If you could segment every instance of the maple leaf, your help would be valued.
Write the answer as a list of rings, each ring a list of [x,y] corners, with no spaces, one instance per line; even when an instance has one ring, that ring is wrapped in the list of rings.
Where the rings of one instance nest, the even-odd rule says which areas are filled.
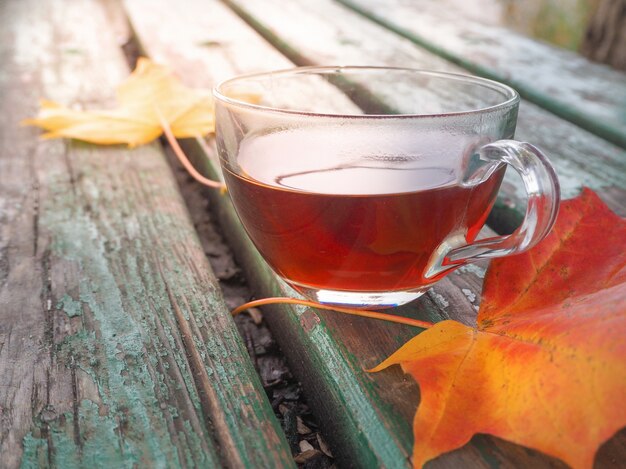
[[[36,118],[24,120],[22,124],[38,126],[48,131],[42,138],[73,138],[99,144],[117,144],[126,143],[132,146],[148,143],[162,134],[162,121],[168,122],[174,136],[182,138],[204,135],[213,132],[215,122],[213,100],[210,91],[189,89],[177,80],[168,68],[154,63],[145,58],[139,58],[136,68],[126,81],[117,88],[117,108],[109,110],[89,110],[83,111],[73,110],[47,100],[42,100],[40,112]],[[255,100],[254,96],[241,95],[243,99]]]
[[[585,189],[580,197],[563,203],[552,233],[533,249],[521,255],[493,260],[486,277],[483,296],[476,329],[450,320],[439,323],[412,339],[372,371],[378,371],[396,363],[414,377],[420,386],[421,401],[414,419],[414,465],[418,467],[441,454],[463,446],[477,433],[486,433],[536,449],[565,461],[574,468],[591,468],[598,447],[626,424],[626,222],[611,212],[592,191]]]

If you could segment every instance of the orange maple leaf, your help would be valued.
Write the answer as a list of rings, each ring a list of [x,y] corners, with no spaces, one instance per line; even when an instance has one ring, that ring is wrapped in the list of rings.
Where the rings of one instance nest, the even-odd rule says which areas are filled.
[[[626,222],[611,212],[592,191],[585,189],[579,198],[563,203],[553,232],[535,248],[523,254],[493,261],[486,276],[482,303],[475,329],[451,320],[441,322],[412,339],[372,371],[378,371],[397,363],[420,384],[421,400],[414,421],[414,465],[418,467],[441,454],[463,446],[477,433],[486,433],[536,449],[565,461],[574,468],[591,468],[598,447],[626,424],[626,238]]]

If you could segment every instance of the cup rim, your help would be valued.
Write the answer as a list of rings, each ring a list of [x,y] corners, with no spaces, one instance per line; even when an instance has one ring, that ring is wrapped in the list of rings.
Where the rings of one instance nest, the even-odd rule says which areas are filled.
[[[361,119],[401,119],[430,118],[471,115],[489,112],[517,104],[520,100],[519,92],[505,84],[494,80],[467,74],[406,67],[380,66],[332,66],[303,66],[264,72],[248,73],[229,78],[221,81],[213,88],[213,95],[217,100],[230,105],[252,110],[275,114],[317,117]],[[255,78],[294,74],[313,73],[342,73],[348,71],[399,71],[417,73],[430,76],[473,83],[504,93],[503,101],[493,105],[461,111],[455,111],[443,113],[410,113],[388,114],[368,114],[316,112],[275,107],[251,103],[227,96],[220,91],[223,87],[238,81],[242,81]]]

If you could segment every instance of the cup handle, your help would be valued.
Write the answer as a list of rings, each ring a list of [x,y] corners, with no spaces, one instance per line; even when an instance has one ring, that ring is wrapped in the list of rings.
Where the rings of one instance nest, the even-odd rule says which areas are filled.
[[[473,155],[477,160],[472,165],[476,169],[470,179],[489,177],[497,167],[497,163],[505,163],[511,166],[520,174],[528,196],[528,201],[525,216],[521,225],[512,234],[484,239],[459,247],[450,246],[444,256],[429,269],[428,276],[434,276],[475,259],[500,257],[522,252],[534,246],[548,234],[555,221],[560,201],[560,187],[554,168],[546,156],[534,146],[528,143],[511,140],[500,140],[483,146]]]

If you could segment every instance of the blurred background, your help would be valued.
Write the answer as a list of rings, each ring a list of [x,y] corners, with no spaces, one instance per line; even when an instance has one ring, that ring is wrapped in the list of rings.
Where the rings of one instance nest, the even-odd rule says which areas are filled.
[[[447,2],[455,6],[462,15],[470,20],[485,24],[505,26],[521,33],[580,53],[592,60],[608,64],[617,69],[626,70],[626,0],[452,0]]]

